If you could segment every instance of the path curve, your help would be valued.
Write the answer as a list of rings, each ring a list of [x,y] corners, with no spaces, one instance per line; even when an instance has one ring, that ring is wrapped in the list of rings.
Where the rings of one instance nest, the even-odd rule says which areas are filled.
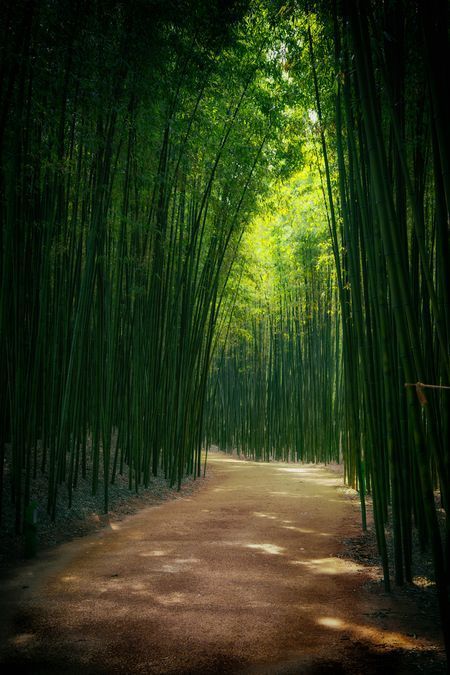
[[[361,672],[379,672],[370,669],[371,643],[376,663],[376,642],[407,645],[408,637],[381,632],[370,623],[363,587],[368,575],[363,567],[339,557],[343,538],[358,534],[359,526],[355,505],[337,489],[341,479],[321,466],[274,463],[266,464],[239,460],[216,453],[209,458],[214,477],[192,495],[154,506],[111,526],[111,530],[66,544],[21,569],[5,586],[0,609],[5,617],[10,612],[13,625],[5,627],[3,664],[21,664],[24,674],[81,673],[130,675],[144,673],[283,673],[360,672],[348,662],[364,658]]]

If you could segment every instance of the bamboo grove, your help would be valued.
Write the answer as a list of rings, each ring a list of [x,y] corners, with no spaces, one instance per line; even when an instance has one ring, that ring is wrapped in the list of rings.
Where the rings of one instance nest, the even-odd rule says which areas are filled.
[[[276,129],[277,104],[263,85],[268,23],[251,16],[237,41],[239,10],[215,16],[210,4],[193,3],[184,15],[178,3],[148,3],[96,2],[24,2],[2,3],[3,48],[2,93],[1,254],[1,467],[10,473],[18,530],[36,472],[48,474],[48,511],[55,516],[58,490],[65,485],[69,496],[91,467],[93,492],[102,488],[108,510],[108,484],[126,470],[131,490],[147,484],[160,469],[172,484],[179,484],[185,474],[199,474],[206,378],[217,311],[257,180],[261,185],[264,147]]]
[[[447,130],[442,128],[448,109],[442,87],[448,86],[448,17],[446,4],[394,3],[364,8],[350,1],[333,16],[336,87],[334,100],[335,150],[339,180],[338,200],[329,189],[330,226],[337,257],[339,243],[343,254],[337,267],[340,279],[344,353],[344,382],[349,446],[346,451],[348,476],[352,470],[361,492],[369,488],[373,498],[376,531],[387,588],[389,579],[384,527],[391,506],[394,537],[395,582],[411,581],[411,526],[414,521],[422,545],[431,547],[446,643],[449,648],[449,521],[444,515],[448,513],[449,461],[449,366],[449,325],[448,172],[449,147]],[[404,387],[417,382],[433,384],[436,389]],[[310,53],[316,82],[317,77],[314,47],[310,39]],[[324,159],[328,142],[324,129],[322,133]],[[438,514],[443,515],[445,532],[441,532]],[[316,88],[317,106],[320,119],[320,91]],[[330,184],[329,166],[324,167]],[[434,490],[440,495],[436,504]]]
[[[450,475],[449,244],[450,201],[449,18],[445,0],[332,1],[268,0],[217,2],[194,0],[9,1],[2,3],[0,69],[0,493],[15,504],[18,531],[36,474],[43,472],[48,478],[47,508],[54,517],[62,485],[69,496],[89,473],[94,493],[101,489],[108,509],[108,485],[125,472],[134,491],[160,471],[176,486],[186,474],[200,475],[201,449],[212,444],[262,460],[344,461],[346,481],[360,492],[363,528],[366,524],[366,494],[371,495],[377,539],[387,590],[392,569],[397,585],[413,580],[413,536],[432,553],[447,650],[450,646],[450,524],[448,519]],[[248,226],[263,213],[271,230],[271,283],[259,278],[255,238]],[[282,210],[270,198],[285,185],[297,196]],[[393,561],[389,561],[385,526],[393,524]]]
[[[276,188],[277,200],[269,199],[263,208],[267,231],[259,243],[268,253],[269,273],[251,257],[246,262],[247,275],[241,278],[233,321],[234,330],[216,354],[210,374],[207,432],[209,436],[207,443],[217,444],[221,449],[238,452],[255,459],[317,462],[340,461],[339,429],[340,405],[341,337],[336,280],[317,171],[305,168],[283,187]],[[253,232],[244,242],[251,251],[258,239],[258,232]]]

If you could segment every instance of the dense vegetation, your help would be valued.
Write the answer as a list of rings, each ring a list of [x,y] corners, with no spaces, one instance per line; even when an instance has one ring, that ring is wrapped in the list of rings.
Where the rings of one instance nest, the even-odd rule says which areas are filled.
[[[36,471],[48,471],[48,508],[54,513],[58,485],[67,481],[70,493],[91,462],[94,467],[94,491],[101,477],[107,509],[109,483],[126,464],[131,487],[146,484],[161,467],[173,483],[199,470],[203,404],[212,339],[224,287],[248,211],[265,164],[264,149],[276,129],[279,98],[264,85],[269,21],[251,14],[236,27],[240,13],[221,16],[193,1],[183,13],[177,3],[16,3],[4,4],[4,120],[2,154],[2,216],[1,371],[8,376],[2,391],[2,453],[8,441],[18,528]]]
[[[10,477],[15,508],[18,531],[38,471],[48,475],[48,509],[54,516],[59,485],[66,484],[70,495],[92,466],[94,492],[102,488],[108,509],[108,484],[126,470],[132,490],[146,484],[161,470],[174,485],[187,474],[199,475],[203,441],[255,457],[319,461],[344,458],[346,480],[359,490],[365,528],[365,494],[372,495],[378,545],[388,589],[390,581],[384,525],[393,514],[395,583],[411,581],[412,532],[417,530],[421,546],[432,550],[441,611],[449,648],[450,525],[448,520],[450,473],[449,250],[450,166],[448,9],[444,1],[324,2],[153,0],[79,2],[10,0],[1,7],[0,126],[0,373],[0,475]]]
[[[257,459],[320,461],[340,460],[340,427],[337,421],[342,413],[341,387],[338,381],[341,370],[341,335],[336,280],[318,171],[307,165],[284,183],[276,182],[244,236],[241,252],[244,259],[231,317],[226,327],[227,337],[216,354],[210,374],[207,430],[208,440],[226,450],[237,451]]]

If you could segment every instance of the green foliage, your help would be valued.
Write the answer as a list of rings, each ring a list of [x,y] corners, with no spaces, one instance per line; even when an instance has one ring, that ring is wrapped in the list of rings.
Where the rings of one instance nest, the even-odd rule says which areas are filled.
[[[239,265],[228,287],[232,316],[224,331],[225,341],[218,352],[210,375],[207,430],[208,442],[260,459],[277,458],[312,461],[339,460],[337,421],[340,403],[338,387],[340,327],[330,243],[319,173],[312,167],[306,167],[285,181],[274,180],[266,197],[260,199],[259,207],[243,238]]]
[[[1,467],[7,461],[19,531],[35,475],[43,470],[48,477],[48,510],[55,516],[58,492],[65,483],[69,496],[92,466],[94,492],[102,485],[108,509],[108,485],[118,472],[128,471],[130,489],[148,484],[152,474],[162,470],[172,483],[179,483],[185,473],[199,474],[206,379],[220,307],[245,224],[256,203],[256,193],[263,191],[282,162],[271,156],[290,92],[279,69],[262,56],[281,37],[270,11],[261,6],[248,8],[246,3],[140,0],[130,3],[116,2],[76,2],[4,3],[2,114],[0,205],[1,222],[0,367],[6,378],[1,387]]]
[[[419,2],[362,5],[354,1],[345,3],[333,17],[327,7],[321,16],[325,34],[332,32],[334,43],[334,87],[328,88],[329,77],[321,71],[323,40],[318,44],[311,30],[310,53],[315,76],[316,104],[328,188],[327,196],[342,311],[345,418],[344,454],[348,479],[360,488],[364,522],[364,495],[366,488],[372,492],[376,530],[387,590],[390,574],[384,527],[391,513],[394,535],[394,568],[396,584],[412,580],[412,529],[415,525],[421,545],[431,549],[446,644],[450,650],[448,483],[449,479],[448,401],[445,389],[431,389],[426,402],[404,383],[425,382],[439,385],[449,380],[448,284],[442,283],[449,273],[448,240],[442,229],[448,190],[445,175],[450,145],[440,115],[448,106],[441,84],[449,78],[443,63],[448,63],[448,14],[440,2],[426,8]],[[441,534],[434,491],[439,491],[444,514],[445,540]],[[329,124],[331,110],[336,124]]]

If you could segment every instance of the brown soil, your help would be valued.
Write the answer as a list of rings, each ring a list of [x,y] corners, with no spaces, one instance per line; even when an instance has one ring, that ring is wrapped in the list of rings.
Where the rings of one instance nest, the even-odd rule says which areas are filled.
[[[262,464],[214,454],[209,459],[213,472],[207,483],[191,494],[146,509],[87,537],[64,544],[40,555],[36,561],[21,565],[2,582],[0,605],[2,624],[0,665],[3,673],[18,672],[40,675],[87,673],[95,674],[282,673],[446,673],[434,605],[420,605],[413,592],[385,594],[379,582],[379,571],[365,551],[360,531],[356,501],[342,491],[340,477],[324,467],[276,463]]]

